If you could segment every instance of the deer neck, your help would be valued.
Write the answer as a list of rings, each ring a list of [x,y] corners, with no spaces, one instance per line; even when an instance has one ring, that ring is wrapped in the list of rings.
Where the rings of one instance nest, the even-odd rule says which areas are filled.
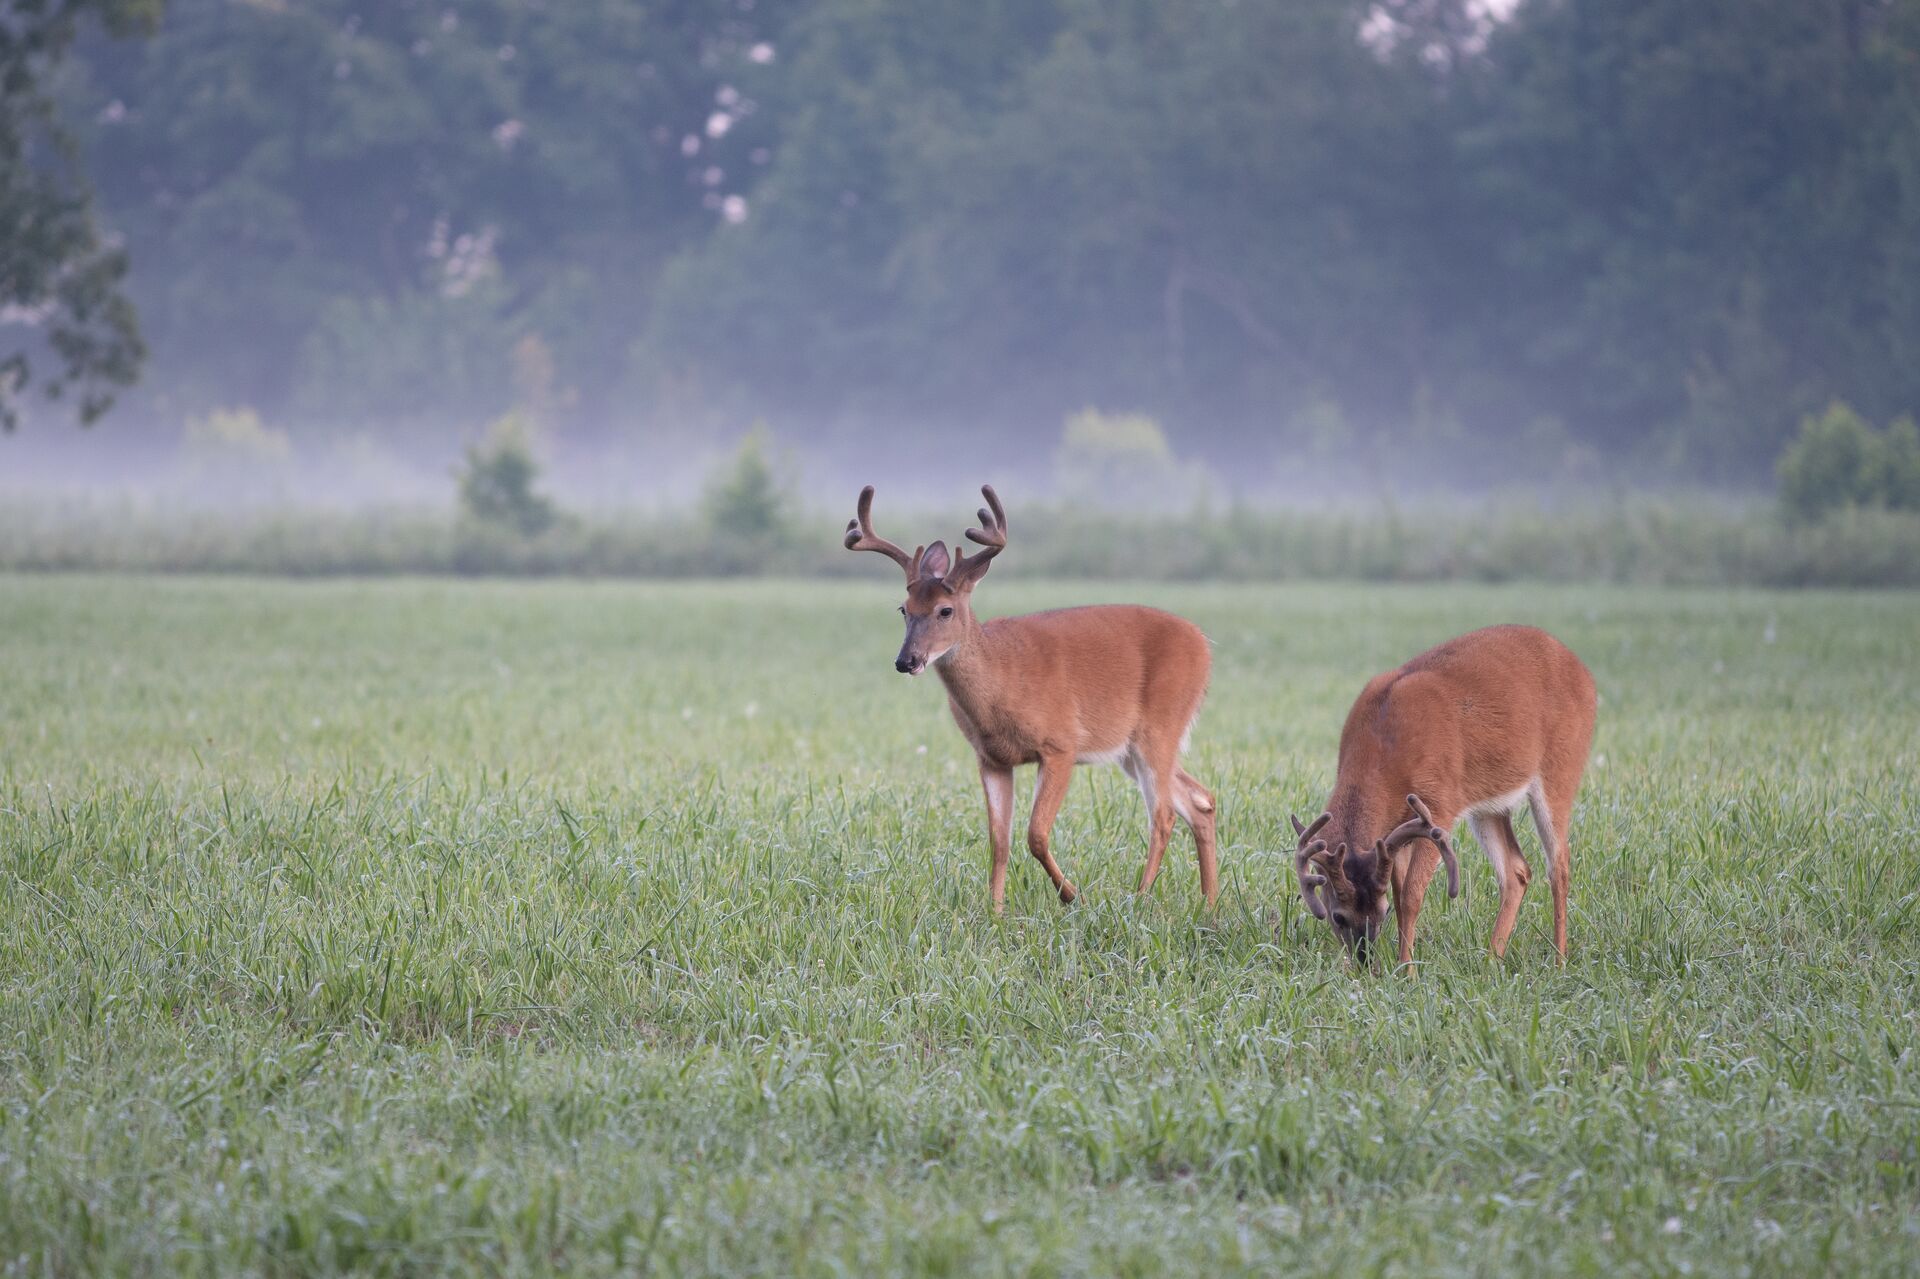
[[[949,694],[962,705],[971,708],[990,696],[990,691],[996,687],[996,665],[992,639],[979,620],[969,617],[963,638],[947,650],[933,665]]]
[[[1401,797],[1379,793],[1379,786],[1362,786],[1340,779],[1326,807],[1332,818],[1322,835],[1330,848],[1345,842],[1355,852],[1366,851],[1391,829],[1395,801]]]

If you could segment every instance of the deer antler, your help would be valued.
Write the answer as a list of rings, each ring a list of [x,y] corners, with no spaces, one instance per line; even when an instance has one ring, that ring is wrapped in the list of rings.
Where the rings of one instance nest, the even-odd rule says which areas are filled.
[[[885,555],[896,562],[904,571],[910,584],[915,579],[919,554],[910,555],[898,545],[877,536],[872,525],[871,510],[875,489],[870,484],[862,489],[858,501],[856,518],[849,521],[843,542],[846,549],[857,551],[874,551]]]
[[[1307,826],[1303,826],[1296,816],[1290,815],[1298,840],[1295,859],[1295,868],[1302,898],[1314,916],[1323,920],[1327,917],[1328,909],[1320,891],[1327,883],[1325,876],[1319,873],[1308,874],[1307,865],[1314,856],[1327,850],[1325,840],[1316,838],[1317,833],[1330,821],[1330,813],[1324,813]]]
[[[988,505],[976,513],[981,526],[967,529],[965,536],[983,548],[970,556],[955,548],[953,566],[947,576],[948,582],[957,586],[975,582],[986,570],[990,561],[1007,545],[1007,525],[1003,507],[991,485],[984,485],[981,491]]]
[[[1457,898],[1459,883],[1459,868],[1448,834],[1435,823],[1427,806],[1416,795],[1410,794],[1405,798],[1414,816],[1389,833],[1381,843],[1381,852],[1387,854],[1416,839],[1429,839],[1438,847],[1448,872],[1448,899]]]

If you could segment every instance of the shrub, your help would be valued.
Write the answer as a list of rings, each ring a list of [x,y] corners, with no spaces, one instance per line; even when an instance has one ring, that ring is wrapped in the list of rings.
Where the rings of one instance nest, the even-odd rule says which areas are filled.
[[[1904,417],[1892,423],[1878,441],[1876,475],[1881,503],[1892,510],[1920,511],[1920,427],[1912,417]]]
[[[1067,418],[1054,461],[1060,494],[1073,505],[1162,511],[1191,508],[1204,498],[1207,486],[1204,471],[1197,465],[1179,461],[1158,421],[1140,414],[1109,415],[1090,408]]]
[[[721,536],[747,543],[766,543],[785,526],[788,503],[787,488],[778,474],[770,434],[763,424],[757,424],[744,438],[732,457],[715,472],[708,484],[704,500],[704,515],[712,530]]]
[[[539,469],[527,420],[518,414],[510,414],[495,422],[482,442],[468,447],[464,466],[458,474],[458,496],[463,515],[484,528],[508,530],[524,537],[534,537],[554,526],[558,515],[551,500],[535,490]]]
[[[189,453],[273,464],[287,461],[291,454],[291,446],[286,432],[265,426],[256,409],[243,407],[215,410],[203,417],[190,420],[183,435]]]
[[[1835,401],[1821,417],[1805,419],[1800,432],[1783,453],[1777,467],[1781,501],[1790,518],[1811,521],[1843,508],[1878,507],[1896,510],[1920,510],[1920,429],[1910,417],[1898,420],[1884,432],[1877,432],[1846,404]]]
[[[181,454],[189,480],[228,499],[275,495],[288,477],[293,450],[287,433],[266,425],[253,408],[243,406],[216,410],[187,422],[183,435]]]

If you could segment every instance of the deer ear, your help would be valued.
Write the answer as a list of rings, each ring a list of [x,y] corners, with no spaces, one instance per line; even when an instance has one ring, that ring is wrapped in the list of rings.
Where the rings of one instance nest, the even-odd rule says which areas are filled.
[[[946,577],[951,565],[949,553],[943,541],[937,540],[926,548],[919,562],[919,569],[921,578],[940,579]]]

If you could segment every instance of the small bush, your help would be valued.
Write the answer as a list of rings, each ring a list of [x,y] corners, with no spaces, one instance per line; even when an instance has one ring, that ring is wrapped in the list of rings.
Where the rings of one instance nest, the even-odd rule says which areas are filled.
[[[1790,518],[1805,521],[1816,520],[1836,510],[1875,507],[1896,510],[1920,510],[1920,430],[1910,417],[1897,421],[1884,432],[1878,432],[1846,404],[1835,401],[1821,417],[1805,419],[1800,432],[1783,453],[1777,467],[1781,501]]]
[[[254,463],[277,464],[287,461],[291,455],[291,443],[285,432],[266,426],[255,409],[244,407],[220,409],[188,422],[184,434],[185,447],[189,453],[207,458],[236,459]]]
[[[181,445],[181,459],[190,482],[227,500],[278,496],[290,477],[293,448],[286,432],[266,425],[254,409],[243,406],[216,410],[186,423]]]
[[[511,414],[495,422],[482,443],[468,447],[465,464],[457,476],[461,513],[480,527],[510,531],[524,537],[535,537],[554,526],[558,516],[552,501],[535,490],[540,468],[533,449],[530,427],[521,415]]]
[[[1162,512],[1191,508],[1204,499],[1207,487],[1204,471],[1196,464],[1180,462],[1159,423],[1149,416],[1137,414],[1110,415],[1090,408],[1067,418],[1054,461],[1061,496],[1076,506],[1137,509]]]
[[[769,541],[785,526],[789,501],[786,485],[778,474],[771,437],[764,425],[757,425],[745,436],[736,452],[710,479],[704,499],[704,515],[714,533],[744,543],[761,544]]]
[[[1912,417],[1903,417],[1890,425],[1879,441],[1876,477],[1883,505],[1892,510],[1920,511],[1920,427]]]

